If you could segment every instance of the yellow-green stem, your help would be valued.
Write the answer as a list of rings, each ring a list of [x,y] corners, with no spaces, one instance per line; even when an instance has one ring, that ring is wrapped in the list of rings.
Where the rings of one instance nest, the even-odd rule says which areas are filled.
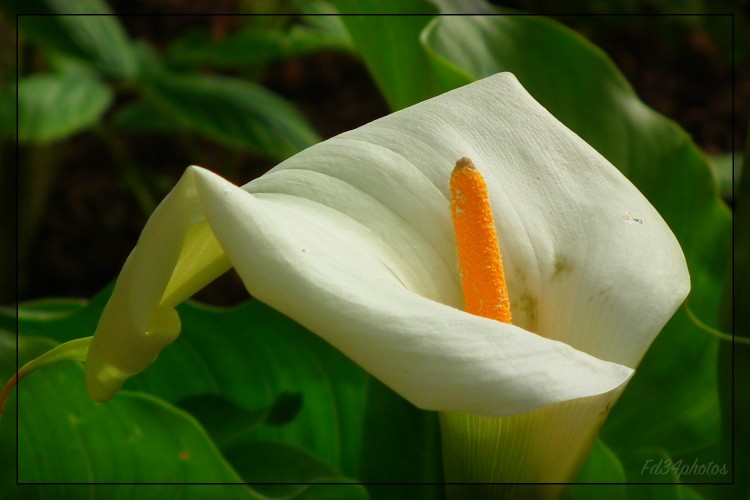
[[[559,403],[526,413],[504,417],[486,417],[456,413],[442,413],[440,417],[446,483],[482,483],[486,484],[447,486],[449,500],[468,499],[556,499],[565,497],[570,486],[538,483],[568,483],[573,481],[585,459],[598,432],[618,394],[606,394],[598,396]]]

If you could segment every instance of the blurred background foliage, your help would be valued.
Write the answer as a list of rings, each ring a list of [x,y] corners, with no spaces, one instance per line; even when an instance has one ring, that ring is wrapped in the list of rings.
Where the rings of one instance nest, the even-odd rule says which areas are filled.
[[[155,15],[125,15],[88,28],[91,18],[63,17],[54,26],[79,32],[79,38],[61,45],[51,30],[36,27],[34,18],[21,17],[19,48],[20,99],[24,114],[20,136],[20,298],[60,295],[90,296],[115,275],[138,235],[148,214],[189,164],[201,164],[240,184],[246,182],[302,148],[385,115],[389,109],[360,60],[342,23],[336,17],[268,16],[222,16],[218,14],[242,12],[333,13],[333,5],[317,2],[149,2],[112,2],[110,6],[89,1],[64,6],[65,12],[149,12]],[[731,34],[726,17],[613,17],[557,16],[557,20],[570,26],[605,50],[642,98],[654,109],[677,120],[703,149],[715,169],[725,200],[731,198],[731,148],[742,151],[745,123],[731,130]],[[54,5],[36,1],[11,3],[5,18],[0,126],[5,164],[13,164],[14,108],[13,11],[49,12]],[[569,11],[644,13],[728,11],[716,2],[691,2],[690,9],[659,1],[623,1],[607,10],[608,3],[587,0]],[[746,31],[738,28],[736,105],[739,117],[749,106]],[[200,297],[215,303],[238,302],[245,292],[234,278],[233,293],[207,293]],[[555,9],[544,2],[503,2],[508,7],[531,12]],[[0,298],[7,303],[16,298],[12,280],[3,280]],[[386,9],[388,4],[372,3],[373,10]],[[353,11],[360,8],[357,2],[347,2]],[[168,13],[212,15],[164,16]]]
[[[746,140],[750,92],[748,16],[736,14],[734,53],[731,17],[658,15],[679,13],[710,14],[733,12],[732,2],[649,0],[580,0],[566,4],[565,11],[599,16],[564,15],[551,0],[460,3],[467,12],[556,12],[549,17],[435,18],[435,14],[460,10],[449,1],[186,1],[16,0],[3,4],[0,55],[0,187],[5,203],[0,226],[0,258],[11,263],[18,247],[18,291],[4,265],[0,303],[34,300],[21,308],[19,322],[21,359],[30,358],[57,342],[91,334],[112,281],[136,241],[148,215],[190,163],[205,166],[242,185],[304,147],[495,71],[512,70],[535,98],[620,168],[657,207],[679,238],[689,262],[694,292],[659,338],[603,430],[579,481],[726,482],[727,475],[645,476],[638,471],[646,458],[730,465],[735,426],[741,443],[750,441],[742,418],[732,420],[732,360],[746,359],[748,347],[718,340],[731,329],[730,211],[748,207],[735,190]],[[182,306],[184,333],[150,370],[130,382],[125,393],[105,408],[91,404],[80,388],[81,368],[63,365],[22,383],[26,447],[20,447],[21,463],[38,467],[26,480],[195,481],[441,481],[439,435],[433,414],[416,410],[296,324],[255,302],[226,311],[190,304]],[[441,487],[388,489],[350,485],[336,489],[274,486],[223,490],[227,498],[256,496],[442,498]],[[574,487],[572,497],[750,498],[748,483],[739,474],[737,487]],[[223,306],[245,302],[248,294],[232,271],[196,296],[200,301]],[[144,461],[142,467],[118,469],[90,460],[117,433],[116,462]],[[0,427],[4,447],[0,463],[15,471],[11,448],[12,407]],[[9,375],[16,343],[9,332],[0,344],[3,377]],[[414,17],[336,17],[334,13],[422,12]],[[71,460],[46,460],[39,454],[52,442]],[[113,14],[106,16],[21,16],[15,31],[15,13]],[[477,57],[462,58],[465,40],[482,41]],[[66,499],[85,492],[61,487],[44,495]],[[18,75],[18,170],[14,172],[16,121],[16,71]],[[15,314],[9,310],[0,324],[6,332],[15,331]],[[747,448],[743,443],[734,454],[748,469]],[[36,300],[50,297],[95,297],[92,301]],[[738,366],[737,381],[750,380],[747,363]],[[739,415],[747,417],[747,396],[736,399]],[[51,412],[65,419],[61,427],[50,426]],[[136,424],[148,418],[164,422],[161,427]],[[0,490],[9,496],[18,492],[3,480]],[[186,489],[187,497],[201,498],[202,489]],[[73,430],[88,437],[70,444]],[[132,422],[113,431],[111,420]],[[737,333],[748,331],[738,315]],[[156,498],[163,492],[154,486],[147,494]]]

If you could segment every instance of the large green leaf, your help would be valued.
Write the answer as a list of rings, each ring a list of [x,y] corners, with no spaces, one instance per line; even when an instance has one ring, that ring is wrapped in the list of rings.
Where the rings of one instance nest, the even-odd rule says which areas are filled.
[[[77,0],[73,2],[62,0],[13,0],[4,7],[11,17],[19,13],[18,24],[23,34],[52,51],[58,51],[86,62],[104,71],[126,79],[133,79],[137,72],[137,61],[130,41],[123,27],[103,0]]]
[[[296,481],[308,483],[322,482],[329,483],[334,482],[345,483],[351,481],[341,477],[338,472],[315,457],[297,448],[271,441],[248,441],[225,450],[227,458],[244,478],[250,483],[279,483],[272,485],[259,485],[255,487],[265,495],[281,498],[331,498],[331,491],[327,489],[320,491],[319,485],[293,484],[282,484],[289,481],[290,474],[296,476]],[[370,498],[364,486],[352,484],[342,484],[336,487],[335,493],[339,498],[356,499]]]
[[[26,498],[131,498],[135,493],[132,486],[114,488],[94,485],[64,486],[27,486],[20,489],[15,484],[16,471],[19,483],[83,483],[198,482],[237,483],[243,481],[227,463],[195,420],[185,413],[151,396],[125,391],[107,406],[91,403],[80,382],[84,373],[80,364],[68,362],[34,373],[25,379],[17,389],[18,403],[12,397],[0,426],[0,465],[5,472],[0,480],[0,496]],[[224,498],[250,499],[259,497],[248,488],[241,486],[188,487],[176,485],[163,485],[139,489],[138,498],[204,498],[208,495]],[[5,379],[15,368],[15,344],[12,333],[4,331],[0,333],[0,372]],[[21,336],[18,348],[21,363],[37,355],[54,342],[38,338]]]
[[[437,8],[427,0],[408,0],[396,2],[387,0],[340,0],[332,2],[341,14],[351,14],[342,18],[355,47],[370,71],[392,110],[398,110],[470,82],[465,76],[452,71],[445,71],[444,67],[433,64],[429,56],[418,43],[420,34],[431,20]],[[413,14],[390,16],[374,15],[373,14]]]
[[[304,22],[308,25],[332,38],[338,39],[348,50],[352,50],[352,43],[348,32],[336,10],[330,2],[325,0],[295,0],[293,3],[296,9],[304,18]]]
[[[183,75],[156,70],[144,83],[146,92],[155,104],[188,126],[219,142],[231,147],[260,153],[277,160],[282,160],[319,141],[318,136],[301,114],[282,98],[254,83],[235,78],[210,75],[187,74]]]
[[[125,105],[119,108],[112,118],[111,125],[120,132],[133,133],[172,134],[190,131],[191,127],[167,111],[158,109],[154,104],[143,100],[136,100]]]
[[[371,377],[367,399],[367,411],[363,438],[362,461],[358,478],[364,482],[373,483],[403,482],[408,483],[439,483],[443,481],[443,472],[440,433],[437,413],[421,410],[375,379]],[[443,486],[425,486],[418,488],[374,488],[371,492],[373,499],[394,500],[439,500],[445,497]]]
[[[241,441],[260,425],[271,419],[274,406],[264,409],[256,409],[250,410],[240,406],[228,399],[213,395],[201,395],[184,399],[177,403],[179,407],[190,413],[198,420],[220,449],[225,449]],[[285,423],[297,415],[297,409]],[[283,395],[278,400],[285,401]],[[301,402],[301,398],[296,399]]]
[[[37,74],[20,79],[18,89],[18,140],[22,143],[30,143],[47,142],[66,138],[98,123],[112,101],[113,95],[109,87],[98,80],[81,75]],[[6,87],[2,98],[5,112],[12,112],[15,99],[15,88]],[[15,135],[15,120],[13,120],[13,130],[2,130],[7,135]]]
[[[296,418],[302,406],[302,397],[282,394],[268,410],[249,411],[224,398],[217,396],[197,396],[181,401],[180,406],[196,416],[230,463],[247,483],[279,483],[274,485],[258,484],[253,488],[261,493],[272,497],[295,498],[313,498],[328,490],[319,485],[303,485],[299,482],[311,483],[332,482],[351,483],[352,480],[313,455],[297,447],[272,441],[257,440],[252,433],[264,423],[273,426],[285,426]],[[367,498],[367,492],[360,486],[342,486],[339,493],[346,498]]]
[[[737,189],[742,170],[743,155],[736,153],[730,153],[726,154],[711,156],[707,158],[719,185],[721,195],[724,200],[732,201],[733,194]]]
[[[692,464],[672,459],[664,450],[654,449],[639,450],[635,452],[629,451],[625,456],[630,477],[626,473],[626,469],[619,457],[612,452],[601,439],[597,439],[576,480],[577,484],[571,488],[571,499],[576,500],[596,499],[603,498],[640,500],[646,498],[662,499],[667,498],[686,500],[697,500],[703,498],[700,494],[691,488],[678,484]],[[610,485],[586,483],[615,483]],[[626,484],[630,482],[640,484]],[[656,483],[652,485],[643,483]]]
[[[627,473],[627,482],[639,484],[628,484],[626,491],[627,498],[642,500],[650,499],[659,500],[699,500],[704,498],[691,487],[679,483],[683,474],[682,468],[687,464],[674,461],[665,450],[655,448],[649,449],[645,448],[626,452],[619,456]]]
[[[274,61],[296,57],[322,50],[344,50],[349,49],[346,40],[322,30],[302,25],[296,25],[287,30],[268,28],[248,27],[219,40],[212,40],[206,32],[191,32],[172,43],[167,54],[167,64],[191,67],[209,65],[215,67],[242,67],[257,68]]]
[[[159,358],[147,371],[131,379],[125,388],[154,395],[168,402],[179,403],[190,409],[190,398],[218,396],[243,409],[247,415],[260,415],[261,425],[250,425],[240,437],[283,443],[303,450],[348,477],[356,477],[359,467],[367,381],[369,375],[320,339],[292,321],[257,301],[252,301],[232,310],[220,310],[187,303],[178,307],[184,329],[178,340],[162,352]],[[92,334],[109,294],[108,290],[98,296],[87,306],[55,315],[50,319],[39,317],[41,307],[51,307],[51,301],[34,307],[35,314],[30,314],[22,305],[18,331],[23,335],[48,337],[60,342]],[[0,310],[0,328],[13,329],[16,318]],[[298,397],[298,410],[288,403]],[[229,414],[226,425],[236,425]],[[83,378],[72,382],[81,388]],[[274,408],[276,412],[270,419],[268,415]]]
[[[610,450],[602,440],[597,439],[594,443],[588,457],[576,479],[577,485],[572,487],[571,496],[573,500],[581,500],[605,498],[616,500],[625,498],[625,484],[620,484],[608,486],[585,484],[589,483],[626,483],[626,476],[623,467],[616,455]]]

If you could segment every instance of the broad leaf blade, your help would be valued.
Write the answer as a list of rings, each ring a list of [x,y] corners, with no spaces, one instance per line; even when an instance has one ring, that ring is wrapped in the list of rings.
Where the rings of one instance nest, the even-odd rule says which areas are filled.
[[[288,103],[280,97],[254,83],[234,78],[205,75],[181,75],[158,71],[145,83],[147,92],[155,104],[191,128],[221,143],[234,148],[260,153],[273,159],[282,160],[319,141],[319,137],[303,117]]]
[[[143,383],[143,388],[170,398],[165,382],[178,376],[184,382],[188,380],[196,382],[190,389],[195,394],[218,392],[247,408],[270,408],[282,394],[301,394],[302,405],[298,415],[287,425],[263,425],[252,433],[255,438],[282,442],[309,451],[328,464],[350,476],[355,475],[361,437],[364,406],[364,386],[369,377],[364,371],[317,337],[287,318],[257,301],[252,301],[236,309],[223,312],[204,309],[192,304],[185,304],[179,309],[185,330],[171,353],[165,352],[150,369],[134,380],[134,384]],[[183,371],[186,362],[196,362],[202,369],[197,373]],[[204,383],[214,381],[209,387]]]
[[[273,485],[258,485],[254,487],[263,494],[275,498],[326,498],[328,494],[322,496],[311,485],[283,483],[300,482],[310,483],[319,482],[347,482],[351,481],[332,468],[315,457],[297,448],[275,442],[254,440],[230,448],[225,452],[228,459],[245,480],[251,483],[280,483]],[[336,489],[341,498],[362,499],[369,498],[367,492],[362,485],[340,485]]]
[[[111,104],[113,97],[112,91],[100,81],[82,76],[49,74],[38,74],[20,79],[18,90],[18,138],[20,143],[38,143],[64,139],[97,124]],[[10,90],[16,89],[6,88],[3,100],[6,104],[15,100],[15,92],[11,95]],[[5,134],[16,132],[5,130]],[[13,109],[11,104],[5,109]]]
[[[158,109],[151,103],[146,101],[138,100],[122,106],[114,115],[110,124],[120,132],[131,133],[174,134],[174,133],[190,131],[192,128],[169,113]]]
[[[403,482],[408,483],[443,483],[443,470],[438,413],[419,409],[374,378],[371,378],[368,388],[362,462],[358,476],[361,481],[371,483]],[[395,489],[391,488],[372,488],[371,493],[374,499],[440,500],[445,497],[443,486],[426,485],[418,488]]]
[[[242,438],[276,441],[304,450],[348,477],[356,477],[359,466],[366,391],[367,374],[337,351],[299,325],[257,301],[252,301],[232,310],[219,310],[186,303],[179,307],[183,330],[179,339],[162,353],[157,361],[146,371],[128,382],[126,389],[148,392],[170,402],[177,403],[193,397],[220,396],[249,412],[273,410],[264,423],[242,434]],[[47,320],[22,313],[18,328],[22,335],[47,336],[61,342],[92,334],[110,291],[108,290],[93,299],[89,305],[63,318]],[[297,412],[277,405],[281,396],[300,393],[302,402]],[[0,313],[0,327],[13,326],[15,318]]]
[[[437,71],[423,48],[417,43],[421,32],[430,22],[437,11],[435,6],[424,0],[412,0],[397,2],[384,0],[362,1],[341,1],[332,2],[341,14],[352,14],[341,18],[348,31],[354,45],[370,71],[392,110],[399,110],[469,82],[464,78],[449,71]],[[401,16],[377,16],[384,13],[393,14],[416,14]]]
[[[19,14],[18,25],[22,33],[51,51],[58,51],[86,62],[104,71],[126,79],[133,79],[138,71],[137,62],[131,43],[124,29],[105,2],[98,0],[79,0],[72,2],[61,0],[14,0],[6,9],[10,11],[10,15]],[[100,14],[98,15],[76,15],[78,14]]]
[[[260,68],[271,62],[301,56],[323,50],[347,50],[347,46],[345,40],[321,30],[302,25],[295,25],[289,30],[249,27],[233,33],[220,40],[212,40],[205,32],[192,32],[179,39],[171,45],[167,54],[167,64],[179,66],[194,67],[207,65],[220,68],[242,67],[247,68]]]
[[[0,463],[7,472],[14,471],[18,450],[18,478],[21,483],[174,482],[243,482],[224,460],[204,432],[190,416],[151,396],[124,392],[108,405],[99,405],[91,402],[81,384],[83,372],[79,364],[63,363],[32,374],[18,386],[18,441],[20,448],[16,450],[16,405],[13,397],[0,427]],[[15,474],[7,473],[0,481],[0,490],[3,498],[14,496],[18,492],[22,498],[94,498],[106,492],[106,498],[132,498],[131,486],[117,489],[92,485],[68,486],[34,486],[16,490]],[[164,498],[179,491],[183,498],[203,498],[210,493],[228,498],[259,498],[248,487],[191,487],[167,485],[142,489],[139,498]],[[3,357],[2,373],[12,372],[15,358],[8,367],[6,352],[15,349],[13,341],[2,344]],[[18,353],[24,358],[38,354],[38,348],[29,349],[31,339],[22,338]]]
[[[341,19],[333,5],[329,1],[323,0],[296,0],[294,3],[299,12],[305,16],[305,22],[321,32],[325,33],[330,37],[338,39],[346,47],[351,51],[353,48],[352,41]]]
[[[675,461],[665,450],[654,448],[639,448],[630,450],[620,456],[627,475],[628,482],[638,484],[628,484],[626,488],[626,498],[639,499],[649,499],[660,500],[664,499],[685,500],[699,500],[703,497],[695,491],[692,487],[680,484],[684,463]]]
[[[592,485],[584,483],[626,483],[625,471],[617,456],[609,449],[603,441],[596,439],[587,459],[577,477],[575,482],[582,483],[571,488],[571,497],[575,500],[597,499],[606,497],[613,500],[625,498],[625,486],[621,484],[614,484],[610,486]]]
[[[725,200],[732,202],[733,194],[738,188],[739,180],[742,172],[743,154],[736,154],[729,153],[729,154],[709,156],[707,158],[720,188],[721,197]]]
[[[207,432],[219,449],[227,448],[264,422],[271,409],[248,410],[223,397],[211,395],[203,395],[188,398],[177,403],[177,406],[194,416]]]

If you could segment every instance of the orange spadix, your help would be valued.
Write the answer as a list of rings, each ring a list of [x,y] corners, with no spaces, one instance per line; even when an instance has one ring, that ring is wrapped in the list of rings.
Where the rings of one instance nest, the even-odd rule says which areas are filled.
[[[451,198],[451,208],[458,249],[458,257],[465,311],[475,315],[497,320],[506,323],[511,323],[511,312],[499,244],[485,182],[482,176],[469,158],[463,157],[457,161],[450,180]]]

